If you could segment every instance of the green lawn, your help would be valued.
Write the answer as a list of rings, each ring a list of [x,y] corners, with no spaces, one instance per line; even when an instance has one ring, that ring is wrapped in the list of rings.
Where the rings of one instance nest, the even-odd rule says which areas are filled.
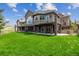
[[[79,36],[51,36],[39,35],[31,33],[17,33],[13,32],[15,33],[11,33],[0,36],[0,55],[7,55],[14,56],[12,55],[17,56],[18,54],[18,56],[22,55],[21,56],[25,55],[26,56],[33,56],[31,55],[36,56],[42,56],[40,55],[45,56],[53,56],[54,55],[55,56],[66,55],[70,56],[68,55],[79,55]]]

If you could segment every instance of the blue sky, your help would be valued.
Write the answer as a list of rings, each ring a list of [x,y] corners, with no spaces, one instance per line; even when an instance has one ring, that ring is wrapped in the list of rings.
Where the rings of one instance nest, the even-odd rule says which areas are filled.
[[[70,15],[70,17],[72,21],[77,20],[79,20],[79,4],[77,3],[70,4],[68,3],[45,3],[47,4],[39,3],[3,3],[1,4],[0,2],[0,9],[3,9],[4,10],[3,14],[5,18],[6,22],[7,20],[11,22],[10,23],[14,25],[15,23],[16,25],[16,20],[24,17],[24,16],[28,9],[29,11],[29,9],[32,10],[34,12],[40,10],[54,10],[58,13],[61,13],[65,15]]]

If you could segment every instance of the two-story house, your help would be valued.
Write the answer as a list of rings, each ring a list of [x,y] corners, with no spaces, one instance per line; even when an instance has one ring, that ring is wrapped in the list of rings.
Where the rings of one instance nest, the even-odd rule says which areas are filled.
[[[43,33],[49,33],[57,35],[55,34],[60,33],[67,33],[67,31],[70,27],[70,20],[69,16],[65,16],[61,14],[57,14],[56,12],[50,10],[44,11],[39,11],[34,13],[31,11],[29,9],[25,16],[25,20],[26,24],[25,29],[26,27],[26,31],[38,32]]]

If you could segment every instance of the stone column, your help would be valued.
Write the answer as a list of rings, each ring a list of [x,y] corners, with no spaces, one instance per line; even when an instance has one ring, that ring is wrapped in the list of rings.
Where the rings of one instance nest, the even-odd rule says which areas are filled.
[[[33,26],[33,32],[35,32],[35,26]]]
[[[57,19],[55,14],[55,26],[54,31],[55,29],[55,35],[57,35]]]
[[[53,25],[51,25],[50,28],[51,32],[50,30],[51,34],[53,34]]]
[[[22,31],[22,26],[21,28],[21,33]]]
[[[44,31],[42,32],[46,33],[46,26],[47,25],[43,26]]]

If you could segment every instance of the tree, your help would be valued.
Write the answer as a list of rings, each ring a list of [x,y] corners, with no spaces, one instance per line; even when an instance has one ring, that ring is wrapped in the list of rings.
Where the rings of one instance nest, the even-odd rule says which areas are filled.
[[[4,24],[2,12],[4,11],[2,10],[0,10],[0,35],[1,33],[1,29],[3,29]]]
[[[78,31],[77,30],[77,25],[75,23],[71,23],[71,28],[73,31],[74,32]]]

